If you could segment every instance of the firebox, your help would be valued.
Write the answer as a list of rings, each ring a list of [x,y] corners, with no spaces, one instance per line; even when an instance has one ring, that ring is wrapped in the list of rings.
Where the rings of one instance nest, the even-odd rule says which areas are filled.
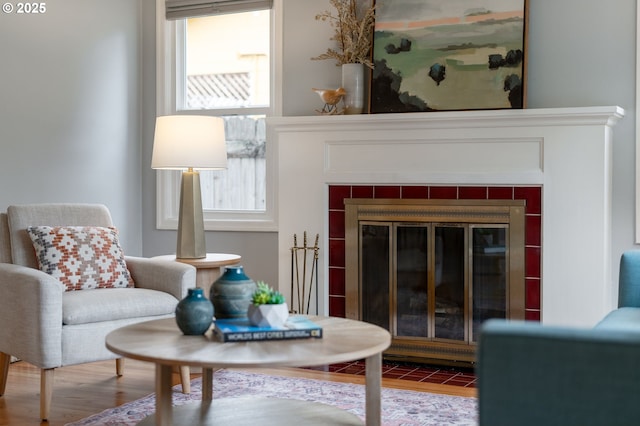
[[[387,356],[415,359],[473,362],[481,324],[491,318],[525,319],[525,204],[523,200],[467,200],[345,199],[346,290],[346,316],[375,324],[389,330],[393,337]]]

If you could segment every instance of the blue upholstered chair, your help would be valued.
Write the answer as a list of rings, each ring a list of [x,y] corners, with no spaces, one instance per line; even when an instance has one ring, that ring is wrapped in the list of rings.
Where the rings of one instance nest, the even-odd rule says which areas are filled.
[[[477,356],[479,415],[481,426],[623,426],[640,425],[640,250],[623,253],[620,264],[619,295],[619,308],[613,311],[592,329],[544,326],[537,323],[513,322],[490,320],[483,325]]]
[[[640,250],[626,251],[621,258],[620,264],[619,287],[619,292],[618,307],[632,307],[636,308],[640,307]]]
[[[122,375],[122,359],[105,347],[105,336],[114,329],[133,323],[173,316],[177,302],[185,296],[189,287],[195,287],[196,269],[186,264],[134,257],[125,257],[126,266],[135,284],[130,288],[114,288],[84,289],[80,291],[65,291],[65,286],[53,276],[40,270],[34,247],[26,229],[31,225],[113,227],[110,214],[105,206],[81,204],[42,204],[9,207],[6,214],[0,215],[0,396],[5,392],[11,355],[41,368],[40,415],[43,420],[48,418],[52,398],[54,371],[58,367],[111,359],[116,359],[116,373]],[[188,374],[188,366],[184,370]]]

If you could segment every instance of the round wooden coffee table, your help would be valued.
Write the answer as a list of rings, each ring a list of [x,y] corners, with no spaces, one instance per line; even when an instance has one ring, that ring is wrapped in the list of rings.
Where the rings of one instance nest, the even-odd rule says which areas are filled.
[[[389,332],[377,326],[363,322],[343,318],[312,316],[308,317],[323,328],[323,337],[319,339],[303,339],[272,341],[220,343],[210,332],[202,336],[185,336],[178,329],[174,319],[164,319],[135,324],[115,330],[105,337],[108,350],[123,356],[156,364],[156,413],[143,420],[140,425],[255,425],[258,418],[261,425],[349,425],[362,424],[358,416],[328,405],[291,399],[257,399],[233,398],[212,401],[213,370],[220,368],[289,367],[315,366],[366,359],[366,424],[372,426],[379,426],[381,421],[381,409],[380,405],[381,385],[382,352],[389,347],[391,340]],[[174,367],[184,365],[202,367],[202,403],[172,407],[171,394],[171,375]]]

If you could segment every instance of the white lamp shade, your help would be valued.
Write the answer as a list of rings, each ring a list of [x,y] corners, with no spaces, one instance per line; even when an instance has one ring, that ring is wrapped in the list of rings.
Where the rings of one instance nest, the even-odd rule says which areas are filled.
[[[151,166],[154,169],[225,169],[227,165],[227,158],[224,127],[224,120],[218,117],[202,116],[175,115],[157,117]]]

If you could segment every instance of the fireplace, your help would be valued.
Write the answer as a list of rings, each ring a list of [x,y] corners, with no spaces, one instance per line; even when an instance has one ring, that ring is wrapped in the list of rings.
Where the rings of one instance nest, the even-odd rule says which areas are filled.
[[[386,356],[471,362],[475,360],[475,350],[482,322],[490,318],[524,319],[525,305],[525,200],[355,199],[345,199],[345,238],[346,316],[378,325],[390,331],[393,337],[391,348],[385,352]]]
[[[599,107],[514,110],[269,118],[267,122],[268,160],[277,166],[268,177],[275,185],[277,198],[268,200],[275,208],[278,231],[278,287],[286,293],[290,277],[290,249],[293,234],[319,234],[320,250],[318,273],[320,315],[346,316],[345,238],[344,233],[344,198],[487,200],[505,199],[525,200],[525,319],[541,321],[547,324],[591,327],[614,307],[617,294],[613,281],[611,243],[611,160],[614,126],[625,114],[618,106]]]

